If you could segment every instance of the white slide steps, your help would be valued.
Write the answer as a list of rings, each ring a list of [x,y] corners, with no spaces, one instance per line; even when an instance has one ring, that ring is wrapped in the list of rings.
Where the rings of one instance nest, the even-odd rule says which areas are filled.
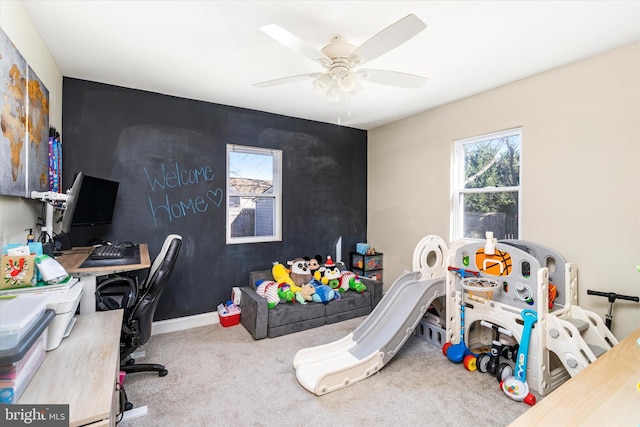
[[[547,316],[547,327],[546,348],[556,354],[567,371],[572,377],[593,362],[601,355],[618,343],[616,339],[606,327],[601,318],[594,313],[574,305],[566,316],[558,317],[553,315]]]
[[[376,373],[394,356],[411,334],[435,298],[444,295],[445,279],[420,280],[420,272],[411,272],[399,277],[367,318],[350,334],[339,340],[327,344],[300,350],[296,353],[293,363],[299,383],[307,390],[319,396],[362,380]]]

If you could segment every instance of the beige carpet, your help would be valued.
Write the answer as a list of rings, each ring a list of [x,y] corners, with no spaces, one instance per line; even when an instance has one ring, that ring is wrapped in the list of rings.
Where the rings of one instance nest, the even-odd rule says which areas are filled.
[[[124,421],[120,425],[124,427],[153,426],[389,426],[506,426],[529,408],[526,404],[510,400],[499,389],[497,380],[487,374],[466,371],[461,365],[448,361],[437,347],[416,336],[410,337],[397,355],[380,372],[362,381],[320,397],[309,392],[297,383],[292,363],[295,353],[300,349],[340,339],[354,330],[366,318],[362,317],[273,339],[255,341],[241,325],[225,328],[215,325],[155,336],[145,346],[145,361],[163,363],[170,374],[161,378],[151,372],[127,375],[125,386],[129,399],[136,407],[147,405],[149,415]]]

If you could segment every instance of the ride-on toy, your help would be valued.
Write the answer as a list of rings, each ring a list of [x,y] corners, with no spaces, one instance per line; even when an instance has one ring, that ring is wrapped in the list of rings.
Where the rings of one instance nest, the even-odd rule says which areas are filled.
[[[495,333],[495,337],[492,343],[491,349],[489,353],[483,353],[478,356],[476,364],[479,371],[483,373],[488,373],[495,376],[499,382],[500,382],[513,375],[513,367],[507,362],[500,363],[501,357],[514,361],[517,354],[518,344],[512,345],[506,345],[500,341],[500,333],[511,337],[513,336],[511,332],[497,325],[482,320],[480,325],[493,329]]]
[[[618,299],[627,300],[636,302],[640,302],[640,297],[636,296],[621,295],[613,292],[603,292],[599,291],[587,290],[587,295],[592,295],[606,297],[610,303],[608,311],[605,315],[605,325],[610,331],[613,317],[612,315],[613,305],[617,298]]]

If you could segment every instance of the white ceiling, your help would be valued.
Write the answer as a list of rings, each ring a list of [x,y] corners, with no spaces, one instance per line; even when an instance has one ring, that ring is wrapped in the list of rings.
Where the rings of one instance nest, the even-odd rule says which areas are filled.
[[[284,1],[88,1],[22,0],[24,7],[64,76],[274,113],[369,130],[380,125],[463,98],[636,41],[640,40],[640,0],[627,1]],[[258,29],[265,24],[277,24],[320,49],[338,33],[357,46],[381,30],[410,13],[416,14],[428,27],[409,41],[367,64],[367,68],[389,69],[428,77],[427,83],[420,89],[404,89],[363,82],[364,89],[345,103],[333,104],[318,96],[309,80],[268,88],[257,88],[252,84],[291,75],[322,71],[320,65],[278,43]]]

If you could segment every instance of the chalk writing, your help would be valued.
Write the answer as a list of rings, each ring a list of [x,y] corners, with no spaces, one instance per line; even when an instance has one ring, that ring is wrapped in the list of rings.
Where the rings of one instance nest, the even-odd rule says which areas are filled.
[[[146,167],[143,168],[152,191],[156,191],[158,189],[176,188],[200,183],[201,182],[211,182],[216,177],[210,166],[203,166],[199,168],[195,168],[189,169],[181,168],[178,162],[174,163],[175,168],[166,169],[164,162],[161,166],[161,175],[160,179],[151,177]]]
[[[197,185],[208,185],[216,176],[211,167],[207,165],[195,168],[186,168],[176,162],[167,167],[162,163],[158,174],[152,175],[147,167],[143,168],[152,193],[148,195],[149,206],[155,225],[166,220],[170,223],[178,219],[184,218],[190,215],[206,213],[210,207],[220,208],[224,198],[224,191],[220,188],[206,189],[203,195],[198,195],[184,199],[174,194],[178,188]]]

